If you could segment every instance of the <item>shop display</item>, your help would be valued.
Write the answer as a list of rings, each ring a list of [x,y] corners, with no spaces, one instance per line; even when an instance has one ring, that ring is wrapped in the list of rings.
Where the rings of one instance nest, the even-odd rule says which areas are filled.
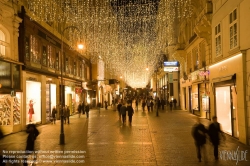
[[[20,115],[21,117],[20,108],[20,102],[18,98],[16,97],[15,97],[12,99],[11,95],[0,95],[0,125],[10,125],[11,123],[11,109],[12,111],[11,104],[12,100],[13,102],[13,118],[14,124],[20,124]]]
[[[19,99],[16,97],[14,97],[13,106],[13,117],[14,125],[19,124],[20,124],[20,119],[21,115],[20,110],[20,106],[21,104],[20,99]]]

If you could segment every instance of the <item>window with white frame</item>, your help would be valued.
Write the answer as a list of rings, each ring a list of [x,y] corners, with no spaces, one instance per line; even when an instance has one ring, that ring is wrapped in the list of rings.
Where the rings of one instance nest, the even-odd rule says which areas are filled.
[[[215,45],[216,53],[216,57],[221,55],[222,53],[222,51],[221,46],[222,48],[221,41],[221,26],[219,23],[215,28]]]
[[[4,56],[5,54],[5,41],[6,43],[5,39],[5,35],[0,29],[0,56]]]
[[[230,49],[232,49],[238,46],[238,42],[237,27],[237,9],[234,10],[234,11],[230,13],[229,17],[229,21],[230,35]]]

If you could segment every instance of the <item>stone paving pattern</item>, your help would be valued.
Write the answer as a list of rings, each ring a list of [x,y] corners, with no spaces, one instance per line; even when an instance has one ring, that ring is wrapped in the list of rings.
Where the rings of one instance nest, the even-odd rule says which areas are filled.
[[[111,109],[107,110],[101,109],[100,114],[97,109],[91,109],[89,120],[84,114],[79,118],[77,114],[70,117],[70,124],[64,125],[65,137],[65,145],[59,145],[60,127],[60,121],[58,120],[55,125],[53,124],[42,125],[38,127],[40,134],[37,138],[36,143],[36,150],[51,151],[59,150],[64,151],[81,150],[87,152],[83,154],[86,158],[79,158],[85,163],[72,164],[74,163],[53,163],[51,164],[38,162],[36,165],[56,166],[63,165],[106,166],[139,166],[143,165],[148,166],[196,166],[200,165],[215,166],[231,166],[235,165],[246,166],[250,166],[250,147],[241,143],[236,139],[230,136],[226,135],[226,140],[219,147],[220,152],[224,150],[229,151],[247,151],[246,161],[226,160],[221,159],[216,162],[213,157],[213,150],[210,142],[207,139],[206,150],[206,161],[198,162],[196,155],[196,150],[193,139],[191,135],[191,129],[196,120],[195,116],[186,111],[177,110],[169,111],[166,107],[165,111],[159,110],[159,116],[156,116],[156,112],[149,112],[135,111],[131,127],[128,122],[124,126],[119,119],[118,112]],[[23,132],[18,132],[7,136],[2,139],[0,143],[0,150],[25,150],[27,133]],[[201,122],[207,126],[210,122],[203,118]],[[39,158],[42,154],[36,155]]]

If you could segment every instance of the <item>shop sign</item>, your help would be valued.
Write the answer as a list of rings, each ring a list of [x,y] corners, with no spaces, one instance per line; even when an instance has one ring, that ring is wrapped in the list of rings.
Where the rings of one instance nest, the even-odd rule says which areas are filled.
[[[37,81],[37,78],[32,77],[28,77],[27,80],[36,81]]]
[[[178,66],[178,61],[165,61],[164,64],[164,66]]]
[[[200,71],[199,75],[202,76],[208,76],[210,73],[210,71],[208,70],[204,71]]]
[[[75,88],[75,92],[78,93],[82,93],[82,89],[80,88]]]
[[[179,67],[164,67],[164,71],[168,72],[179,71]]]

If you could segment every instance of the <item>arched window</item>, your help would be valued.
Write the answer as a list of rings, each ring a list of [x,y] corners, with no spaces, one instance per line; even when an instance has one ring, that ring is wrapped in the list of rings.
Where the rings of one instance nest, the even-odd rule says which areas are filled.
[[[0,56],[4,56],[5,54],[5,41],[6,43],[5,39],[5,35],[0,29]]]

